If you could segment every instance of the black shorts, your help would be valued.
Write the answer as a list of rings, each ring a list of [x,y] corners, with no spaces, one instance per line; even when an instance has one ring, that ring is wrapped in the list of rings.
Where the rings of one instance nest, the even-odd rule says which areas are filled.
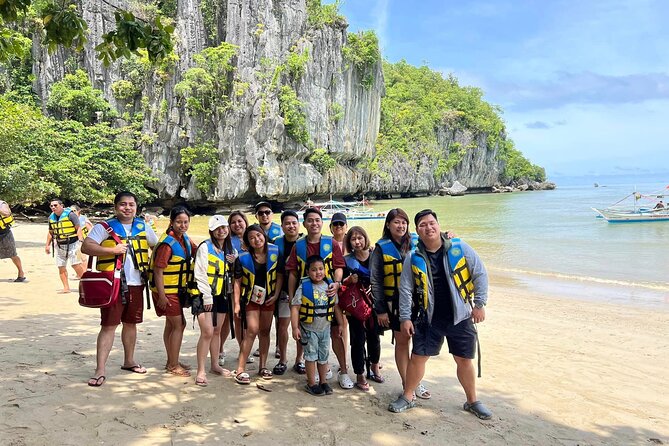
[[[444,329],[439,327],[429,326],[426,324],[414,324],[415,332],[412,339],[413,343],[413,353],[422,356],[435,356],[439,355],[445,338],[448,344],[449,349],[449,353],[455,356],[471,359],[475,358],[476,344],[476,331],[471,318],[467,318],[456,325],[450,325]]]
[[[222,296],[215,296],[213,300],[213,308],[215,312],[220,313],[228,313],[229,309],[229,303],[228,299],[227,299]]]

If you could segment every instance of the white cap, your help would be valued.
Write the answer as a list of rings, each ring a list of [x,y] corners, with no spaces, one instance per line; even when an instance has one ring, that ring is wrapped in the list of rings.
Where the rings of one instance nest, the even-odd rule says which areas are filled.
[[[228,223],[225,217],[221,215],[214,215],[209,219],[208,226],[210,231],[213,231],[222,226],[228,226]]]

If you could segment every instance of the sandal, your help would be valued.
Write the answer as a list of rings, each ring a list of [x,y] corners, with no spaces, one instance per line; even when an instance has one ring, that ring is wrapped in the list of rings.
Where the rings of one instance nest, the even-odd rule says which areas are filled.
[[[393,402],[388,406],[388,410],[395,413],[400,413],[412,408],[416,406],[416,403],[407,399],[404,395],[400,395],[397,400]]]
[[[385,382],[385,378],[381,375],[376,374],[370,371],[369,374],[368,378],[376,382],[377,383],[383,383]]]
[[[287,365],[283,363],[277,363],[273,369],[273,374],[276,375],[284,375],[287,370]]]
[[[122,366],[121,369],[122,370],[140,374],[146,374],[147,370],[140,364],[135,364],[137,365],[129,366]]]
[[[463,408],[464,410],[472,413],[479,418],[484,420],[488,420],[492,418],[492,413],[484,404],[479,401],[476,401],[472,403],[464,403]]]
[[[425,399],[429,399],[431,398],[431,394],[429,390],[428,390],[421,382],[415,390],[415,394],[418,398]]]
[[[368,392],[370,388],[369,383],[367,382],[362,383],[360,382],[356,382],[355,385],[356,388],[364,392]]]
[[[88,382],[88,386],[94,387],[98,387],[102,386],[105,382],[107,378],[103,375],[102,375],[98,377],[91,377]]]
[[[208,384],[208,382],[206,378],[196,378],[195,383],[198,386],[202,387],[206,387]]]
[[[189,377],[191,376],[191,372],[187,370],[180,366],[176,366],[176,367],[166,369],[167,372],[175,376],[184,377]]]
[[[321,396],[325,395],[325,394],[321,386],[317,384],[310,386],[307,383],[305,386],[305,390],[310,394],[316,396]]]
[[[249,374],[245,372],[240,372],[234,378],[237,383],[243,385],[247,385],[251,382]]]
[[[299,363],[294,364],[293,369],[295,372],[301,375],[307,374],[306,373],[306,368],[304,363],[303,362],[299,362]]]
[[[258,373],[259,376],[266,380],[271,380],[273,377],[273,372],[266,368],[261,368]]]

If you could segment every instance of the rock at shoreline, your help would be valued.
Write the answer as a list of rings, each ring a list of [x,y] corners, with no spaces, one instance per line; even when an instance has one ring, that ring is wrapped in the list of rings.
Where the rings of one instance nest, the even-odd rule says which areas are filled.
[[[451,187],[444,187],[439,191],[440,195],[460,196],[464,195],[468,188],[460,183],[460,182],[456,180]]]

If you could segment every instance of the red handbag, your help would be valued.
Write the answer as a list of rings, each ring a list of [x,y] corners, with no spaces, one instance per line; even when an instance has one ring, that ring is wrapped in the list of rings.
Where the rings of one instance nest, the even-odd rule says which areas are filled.
[[[342,290],[339,295],[339,300],[338,304],[342,310],[364,323],[372,314],[372,309],[370,305],[371,300],[369,296],[369,288],[363,287],[360,282],[342,287]]]
[[[120,295],[121,287],[121,271],[123,267],[123,256],[117,255],[115,258],[115,268],[111,271],[93,271],[93,256],[89,257],[87,269],[82,276],[79,283],[79,305],[90,308],[107,308],[115,305]],[[118,245],[123,243],[106,222],[102,222],[101,224]]]

